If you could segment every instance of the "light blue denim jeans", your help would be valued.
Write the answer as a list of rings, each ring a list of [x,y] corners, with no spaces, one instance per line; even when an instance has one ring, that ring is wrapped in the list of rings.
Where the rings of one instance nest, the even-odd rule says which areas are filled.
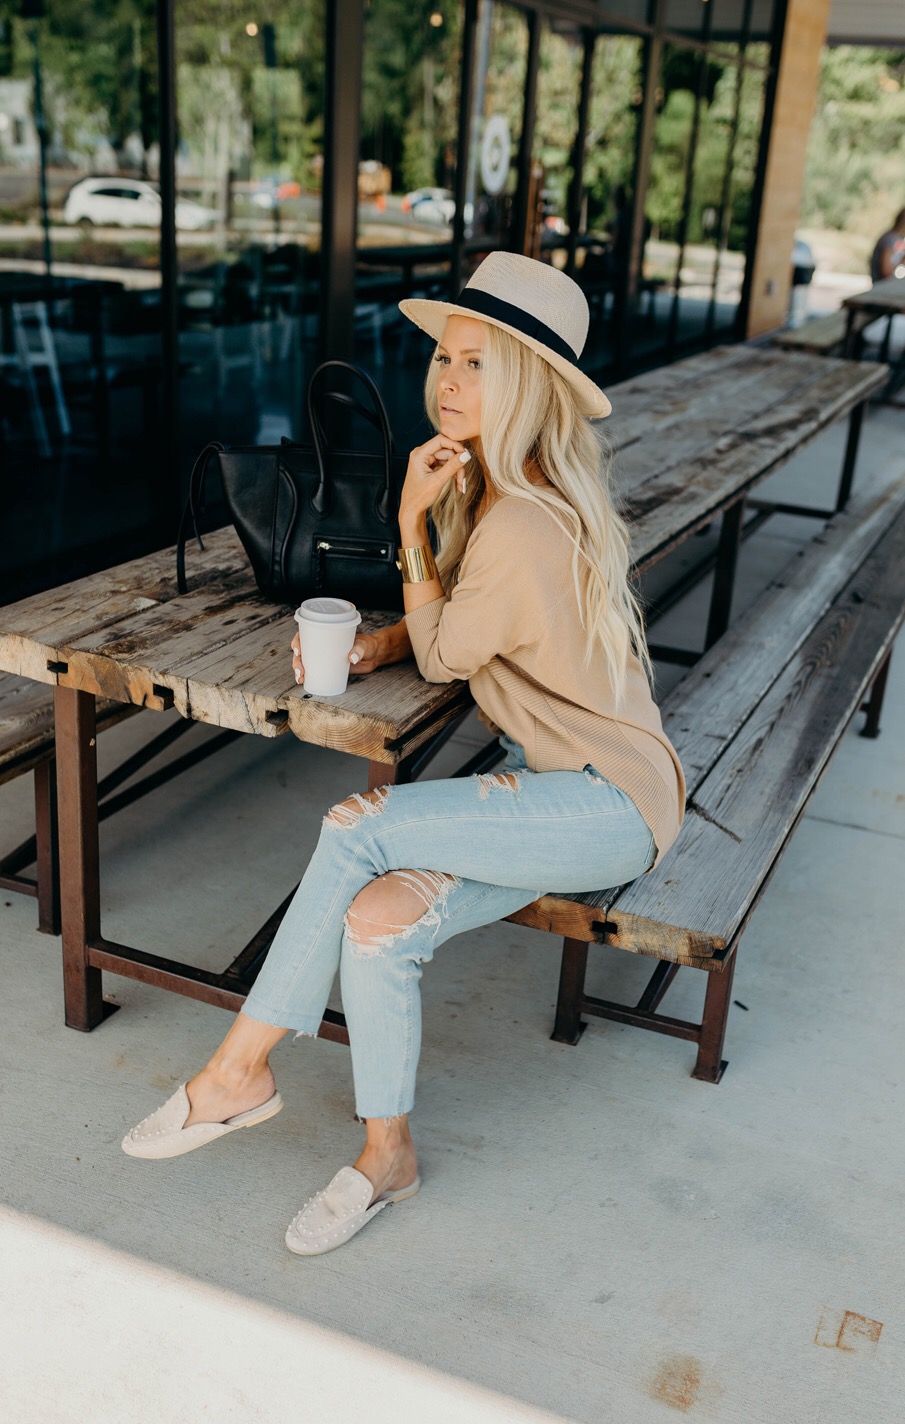
[[[523,748],[503,737],[508,756],[502,771],[514,772],[516,785],[499,773],[384,788],[374,800],[355,796],[326,816],[318,844],[243,1010],[251,1019],[315,1036],[338,969],[350,1039],[358,1117],[391,1119],[412,1110],[421,1039],[420,981],[423,964],[452,936],[504,918],[549,891],[572,892],[623,885],[648,869],[656,856],[652,833],[629,797],[594,770],[533,773],[525,769]],[[364,933],[348,910],[356,895],[372,880],[393,871],[418,872],[407,879],[426,907],[421,919],[385,934]]]

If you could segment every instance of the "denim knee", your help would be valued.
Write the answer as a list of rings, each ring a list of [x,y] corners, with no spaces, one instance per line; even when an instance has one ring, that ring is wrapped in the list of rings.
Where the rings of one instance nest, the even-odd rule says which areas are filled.
[[[436,935],[449,918],[448,898],[451,890],[462,883],[459,877],[448,873],[420,870],[395,870],[387,876],[415,893],[416,901],[422,908],[422,913],[413,920],[400,923],[370,918],[355,908],[356,900],[349,907],[344,918],[344,946],[354,956],[362,959],[385,957],[387,950],[399,957],[424,962],[432,957]]]

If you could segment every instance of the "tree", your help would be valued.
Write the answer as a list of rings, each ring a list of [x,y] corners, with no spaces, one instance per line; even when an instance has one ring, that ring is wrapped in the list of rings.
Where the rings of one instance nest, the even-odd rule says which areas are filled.
[[[905,53],[848,46],[840,46],[824,50],[815,116],[811,127],[802,206],[803,225],[841,230],[847,228],[864,236],[876,236],[905,202]]]

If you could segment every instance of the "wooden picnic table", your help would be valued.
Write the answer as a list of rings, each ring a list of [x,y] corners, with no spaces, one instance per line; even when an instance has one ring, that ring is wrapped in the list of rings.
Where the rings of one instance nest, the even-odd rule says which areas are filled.
[[[881,347],[881,360],[888,360],[893,321],[896,315],[905,315],[905,278],[894,276],[875,283],[870,289],[847,297],[842,304],[847,313],[847,324],[845,342],[843,349],[845,356],[852,359],[859,355],[865,318],[875,319],[888,318],[887,326]],[[902,353],[891,371],[884,395],[889,400],[905,378],[905,352]]]
[[[858,312],[873,312],[877,317],[901,315],[905,314],[905,278],[893,276],[878,282],[865,291],[853,294],[844,299],[842,304],[849,314],[849,330],[851,330],[853,315]],[[847,354],[854,355],[854,351],[847,348]]]
[[[438,739],[472,704],[466,685],[424,683],[411,661],[352,682],[343,697],[318,700],[294,684],[288,648],[292,626],[290,610],[267,602],[257,591],[236,534],[229,528],[206,536],[204,552],[189,550],[187,594],[177,594],[174,550],[164,550],[0,609],[0,670],[53,686],[59,790],[60,870],[66,1023],[85,1031],[97,1026],[108,1010],[101,995],[101,973],[106,969],[237,1011],[288,900],[223,972],[213,973],[109,941],[101,935],[96,754],[96,698],[164,711],[174,707],[184,718],[272,738],[291,732],[301,740],[357,755],[368,763],[368,787],[411,779],[425,762]],[[653,372],[612,390],[619,482],[631,512],[635,568],[647,569],[698,529],[722,514],[723,530],[707,636],[710,644],[729,617],[735,559],[745,503],[752,488],[834,420],[850,412],[853,422],[836,503],[841,509],[851,488],[860,409],[885,375],[885,367],[781,353],[771,348],[730,347]],[[345,1039],[341,1017],[329,1012],[321,1035]],[[400,615],[367,612],[361,625],[366,631],[393,621]]]

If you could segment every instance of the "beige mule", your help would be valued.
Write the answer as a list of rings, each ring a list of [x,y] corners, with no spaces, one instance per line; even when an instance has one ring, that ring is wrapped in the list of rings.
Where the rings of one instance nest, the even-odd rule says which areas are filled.
[[[284,1105],[279,1091],[262,1105],[218,1123],[197,1123],[188,1127],[184,1125],[191,1109],[185,1083],[182,1084],[169,1100],[130,1131],[122,1141],[122,1149],[127,1155],[148,1160],[158,1160],[176,1157],[188,1153],[240,1128],[253,1126],[274,1116]]]
[[[332,1251],[346,1242],[388,1205],[405,1199],[417,1193],[421,1185],[420,1175],[406,1188],[386,1193],[372,1203],[373,1185],[365,1175],[349,1165],[339,1170],[326,1188],[316,1194],[296,1216],[287,1231],[285,1239],[289,1250],[300,1255],[317,1255]]]

